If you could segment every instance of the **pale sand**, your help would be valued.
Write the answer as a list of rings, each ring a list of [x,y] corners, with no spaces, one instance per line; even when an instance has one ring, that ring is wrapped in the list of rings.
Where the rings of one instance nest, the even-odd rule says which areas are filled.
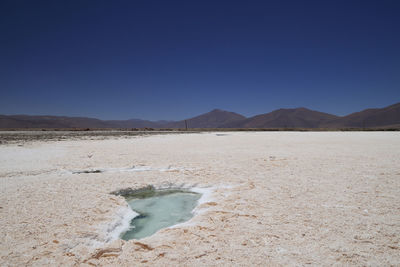
[[[34,142],[20,146],[14,144],[0,145],[0,266],[17,265],[107,265],[111,266],[140,264],[157,266],[282,265],[400,265],[400,132],[236,132],[220,137],[214,133],[171,135],[102,140]],[[210,193],[196,210],[196,214],[189,222],[162,230],[150,237],[137,241],[107,241],[114,236],[125,216],[129,215],[125,199],[108,193],[118,189],[143,187],[150,184],[160,186],[169,183],[194,187]],[[92,168],[106,169],[105,173],[73,174],[69,171],[83,170]],[[138,171],[128,170],[134,165]]]

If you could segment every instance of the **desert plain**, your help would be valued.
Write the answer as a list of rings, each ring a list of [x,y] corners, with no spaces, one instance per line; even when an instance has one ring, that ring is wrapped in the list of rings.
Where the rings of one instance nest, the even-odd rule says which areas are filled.
[[[210,266],[344,266],[400,266],[400,132],[206,132],[184,134],[158,134],[142,136],[108,136],[100,139],[70,138],[59,140],[16,140],[0,143],[0,266],[7,266]],[[148,186],[195,188],[204,194],[190,221],[161,230],[152,236],[137,240],[122,241],[118,236],[132,217],[125,198],[111,193],[126,188],[138,189]]]

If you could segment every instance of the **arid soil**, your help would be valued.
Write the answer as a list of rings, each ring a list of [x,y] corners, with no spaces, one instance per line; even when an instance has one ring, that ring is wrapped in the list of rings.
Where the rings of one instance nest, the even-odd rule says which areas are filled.
[[[111,137],[101,140],[27,141],[0,144],[0,266],[7,266],[74,266],[131,266],[136,265],[169,266],[213,266],[230,265],[297,266],[302,265],[329,266],[333,265],[380,266],[400,266],[400,132],[227,132],[223,133],[176,134],[128,137]],[[189,222],[159,231],[152,236],[139,240],[121,241],[117,236],[130,214],[124,198],[110,193],[127,188],[141,188],[149,185],[160,187],[193,187],[209,193],[195,211],[195,215]]]

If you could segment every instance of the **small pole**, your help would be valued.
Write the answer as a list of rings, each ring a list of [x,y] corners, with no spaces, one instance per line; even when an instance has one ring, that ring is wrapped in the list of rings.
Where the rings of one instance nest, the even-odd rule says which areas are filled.
[[[186,132],[188,130],[187,121],[188,120],[185,120],[185,124]]]

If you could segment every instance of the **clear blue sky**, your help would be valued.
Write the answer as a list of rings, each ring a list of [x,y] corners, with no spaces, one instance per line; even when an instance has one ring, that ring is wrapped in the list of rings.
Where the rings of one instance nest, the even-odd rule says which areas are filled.
[[[163,1],[103,1],[93,0],[43,1],[1,0],[0,5],[0,114],[23,114],[85,116],[107,119],[183,119],[218,108],[237,112],[247,116],[269,112],[278,108],[303,107],[339,115],[343,115],[371,107],[383,107],[400,101],[400,0],[355,1],[350,0],[286,1]]]

